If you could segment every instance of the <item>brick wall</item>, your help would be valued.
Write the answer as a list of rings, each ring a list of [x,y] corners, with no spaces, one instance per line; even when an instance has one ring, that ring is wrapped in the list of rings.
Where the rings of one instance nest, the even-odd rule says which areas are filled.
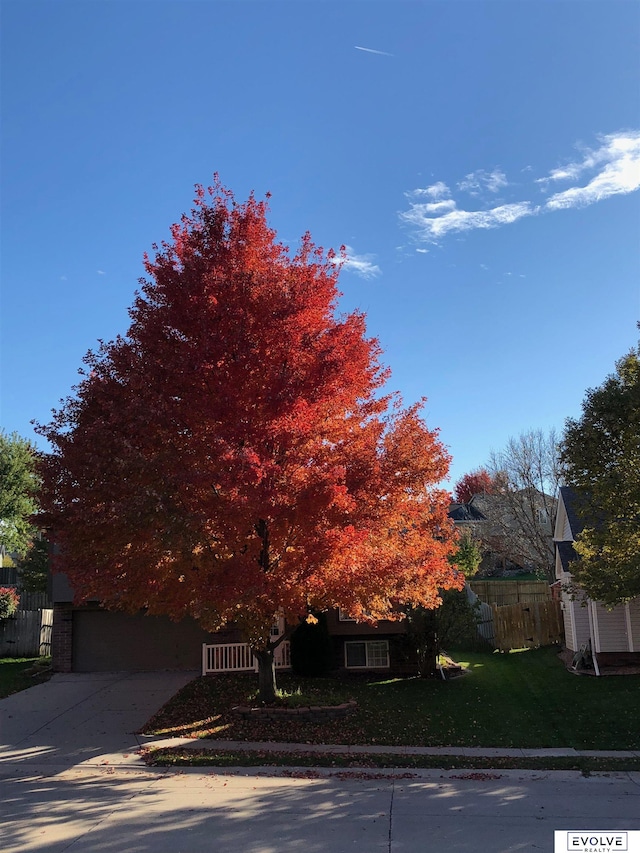
[[[52,662],[54,671],[61,672],[72,672],[73,642],[73,612],[71,603],[55,603],[52,634]]]

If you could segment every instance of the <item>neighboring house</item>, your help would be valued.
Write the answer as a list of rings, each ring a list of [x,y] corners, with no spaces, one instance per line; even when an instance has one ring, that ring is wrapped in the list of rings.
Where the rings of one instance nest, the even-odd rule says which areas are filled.
[[[561,487],[554,536],[556,551],[556,578],[562,585],[561,597],[565,627],[566,647],[575,653],[589,643],[597,673],[600,665],[628,661],[640,661],[640,597],[609,610],[583,593],[570,594],[566,587],[572,582],[571,563],[578,558],[572,544],[585,525],[576,512],[576,494],[570,487]]]
[[[486,524],[487,520],[486,516],[482,513],[474,501],[474,496],[469,503],[451,503],[449,510],[448,515],[454,522],[457,529],[462,533],[467,531],[473,534],[477,531],[482,530],[483,524]]]
[[[484,553],[481,574],[495,574],[510,569],[543,570],[551,577],[554,563],[553,524],[558,500],[535,489],[530,488],[512,492],[492,494],[478,493],[466,504],[452,503],[448,514],[461,533],[468,531],[474,538],[482,542]]]
[[[544,571],[551,581],[554,566],[553,521],[557,508],[557,499],[532,487],[503,493],[474,495],[469,506],[484,516],[485,521],[478,529],[478,534],[492,554],[494,564],[502,564],[502,568],[516,567],[528,570]]]
[[[73,592],[64,574],[52,575],[51,592],[54,603],[53,664],[56,671],[149,671],[171,669],[207,669],[206,661],[252,661],[239,647],[245,647],[237,630],[231,627],[216,633],[208,633],[190,618],[175,622],[166,617],[148,616],[142,613],[132,614],[102,609],[98,602],[79,606],[73,604]],[[381,621],[376,628],[355,621],[335,609],[327,614],[327,623],[334,647],[334,668],[363,672],[368,670],[402,672],[412,665],[405,644],[406,627],[404,622]],[[208,653],[202,647],[214,645],[236,651]],[[288,659],[285,655],[280,660],[285,666]]]

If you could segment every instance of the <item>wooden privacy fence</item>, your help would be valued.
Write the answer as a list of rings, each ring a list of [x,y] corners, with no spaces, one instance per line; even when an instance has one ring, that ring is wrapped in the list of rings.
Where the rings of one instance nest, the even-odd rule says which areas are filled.
[[[12,618],[0,620],[0,657],[29,657],[51,655],[51,637],[53,622],[53,609],[43,609],[39,610],[18,611]]]
[[[552,599],[549,585],[545,581],[473,580],[466,587],[468,600],[476,607],[477,629],[480,636],[493,647],[503,651],[514,649],[549,645],[564,641],[564,624],[560,602]]]
[[[545,601],[551,598],[551,591],[549,585],[546,581],[525,581],[490,579],[488,580],[471,580],[469,585],[482,601],[491,605],[495,604],[500,607],[524,602],[528,603]]]
[[[20,599],[19,610],[32,611],[51,608],[52,604],[51,600],[46,592],[27,592],[19,590]]]
[[[492,604],[495,647],[501,651],[549,645],[564,641],[564,627],[560,602],[549,598],[545,601],[523,602],[500,606]]]

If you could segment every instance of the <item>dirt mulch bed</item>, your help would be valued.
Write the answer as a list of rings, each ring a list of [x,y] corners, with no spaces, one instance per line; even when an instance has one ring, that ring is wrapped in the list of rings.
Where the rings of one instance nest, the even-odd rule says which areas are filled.
[[[600,676],[629,675],[640,675],[640,665],[634,664],[628,664],[616,666],[612,666],[599,664]],[[580,675],[596,676],[595,670],[591,668],[586,669],[582,668],[576,671],[573,670],[572,664],[575,653],[568,649],[564,649],[558,655],[567,669]]]

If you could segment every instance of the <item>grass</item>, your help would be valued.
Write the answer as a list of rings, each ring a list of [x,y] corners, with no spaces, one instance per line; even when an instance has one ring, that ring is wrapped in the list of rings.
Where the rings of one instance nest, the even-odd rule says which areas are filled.
[[[365,755],[349,753],[338,754],[309,752],[292,753],[288,752],[248,750],[228,751],[159,748],[149,748],[142,753],[146,763],[153,766],[191,767],[213,766],[225,768],[261,766],[296,767],[360,768],[431,769],[474,769],[485,770],[492,769],[567,770],[580,771],[585,775],[596,772],[640,771],[640,758],[622,758],[568,757],[561,756],[512,758],[508,757],[406,755],[388,754]]]
[[[287,674],[278,675],[279,687],[286,694],[294,694],[296,705],[338,704],[355,698],[358,710],[346,718],[320,724],[295,720],[241,720],[231,713],[232,706],[256,702],[257,680],[255,675],[229,675],[195,679],[174,697],[144,726],[143,733],[163,736],[202,737],[250,741],[266,741],[323,744],[496,747],[511,748],[573,747],[577,749],[640,750],[640,675],[599,678],[573,675],[566,670],[552,647],[506,654],[459,653],[453,657],[470,670],[468,675],[445,682],[441,680],[354,677],[315,679],[301,679]]]
[[[31,658],[0,658],[0,699],[26,689],[47,680],[51,674],[50,668],[51,660],[47,657],[35,657]]]

